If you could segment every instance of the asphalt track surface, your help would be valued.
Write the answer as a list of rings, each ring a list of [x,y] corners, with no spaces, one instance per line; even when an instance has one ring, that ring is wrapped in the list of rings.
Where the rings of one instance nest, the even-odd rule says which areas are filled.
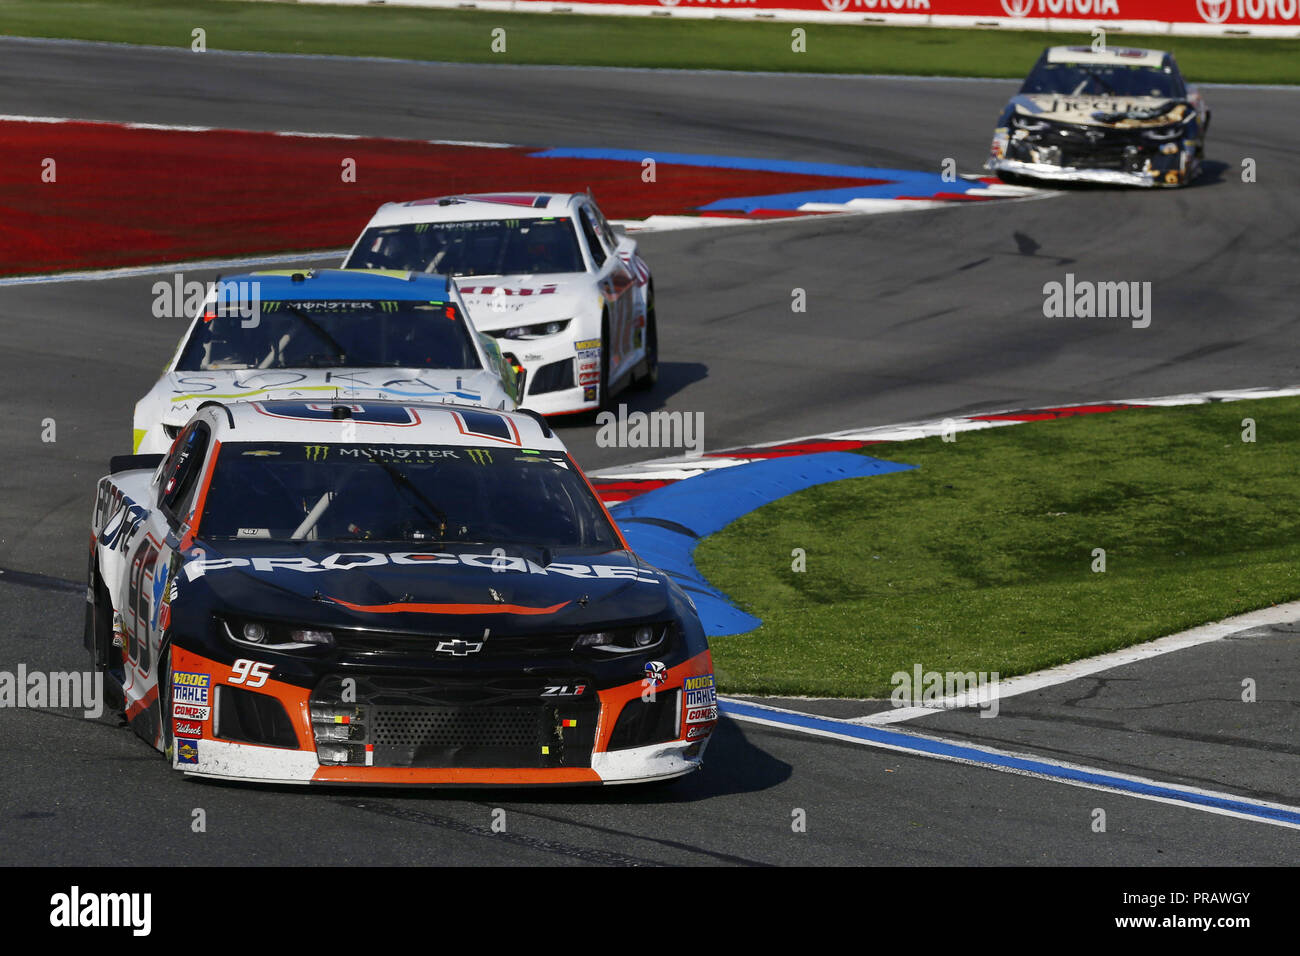
[[[1296,383],[1300,92],[1219,88],[1206,91],[1213,110],[1207,177],[1190,190],[1153,193],[1088,189],[1023,203],[644,235],[641,250],[655,272],[663,366],[660,387],[630,406],[702,411],[710,449],[842,429],[995,409]],[[125,729],[59,712],[0,709],[0,815],[6,831],[4,863],[454,863],[1257,865],[1295,862],[1296,832],[1177,807],[723,720],[702,772],[664,788],[585,791],[315,791],[185,781]],[[932,169],[951,155],[963,172],[978,172],[996,111],[1015,85],[1005,82],[595,71],[246,56],[0,39],[0,113],[144,122],[691,152]],[[128,450],[132,404],[152,383],[182,329],[150,316],[152,277],[1,288],[0,417],[0,568],[79,580],[93,485],[111,455]],[[1275,802],[1300,803],[1293,714],[1299,680],[1293,627],[1217,643],[1005,702],[999,721],[947,713],[918,722],[918,729]],[[0,667],[79,668],[82,597],[77,591],[0,578]],[[1147,330],[1116,320],[1044,319],[1042,285],[1069,272],[1082,279],[1151,281],[1155,313]],[[587,469],[650,457],[644,450],[596,448],[593,427],[572,425],[562,434]],[[1270,676],[1255,710],[1233,709],[1241,676]],[[507,810],[507,834],[490,832],[493,807]],[[1091,832],[1092,810],[1108,809],[1108,833]],[[808,313],[791,313],[792,289],[807,290]],[[190,833],[193,808],[206,809],[208,832]],[[1240,182],[1242,159],[1256,160],[1258,182]],[[42,419],[56,419],[57,442],[41,442]],[[807,833],[791,832],[794,809],[807,811]],[[142,827],[167,838],[139,840]]]

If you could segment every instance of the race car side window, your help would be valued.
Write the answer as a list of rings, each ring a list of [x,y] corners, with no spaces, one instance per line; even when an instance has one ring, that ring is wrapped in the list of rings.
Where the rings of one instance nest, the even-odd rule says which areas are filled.
[[[200,421],[188,426],[178,438],[163,471],[159,502],[162,511],[175,523],[182,521],[189,513],[202,469],[210,436],[208,426]]]
[[[1186,84],[1183,78],[1174,58],[1171,54],[1166,54],[1164,59],[1163,66],[1164,72],[1172,77],[1173,95],[1184,98],[1187,94]]]
[[[597,269],[602,267],[607,257],[607,252],[598,234],[589,209],[584,205],[580,210],[580,217],[581,227],[594,263]]]
[[[617,235],[602,213],[596,206],[592,205],[591,208],[597,228],[604,239],[608,250],[612,253],[617,249],[619,242]]]

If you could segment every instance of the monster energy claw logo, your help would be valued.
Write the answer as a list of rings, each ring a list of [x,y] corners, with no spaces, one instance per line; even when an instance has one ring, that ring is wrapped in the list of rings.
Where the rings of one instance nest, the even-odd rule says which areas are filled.
[[[306,460],[312,461],[325,460],[328,455],[330,446],[324,445],[309,445],[304,447]]]
[[[469,457],[474,463],[482,465],[492,464],[493,462],[491,451],[486,449],[468,449],[467,453]]]

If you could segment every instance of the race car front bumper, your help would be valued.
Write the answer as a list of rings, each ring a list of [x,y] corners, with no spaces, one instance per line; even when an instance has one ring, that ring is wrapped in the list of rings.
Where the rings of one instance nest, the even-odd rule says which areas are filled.
[[[602,345],[599,339],[575,340],[570,333],[550,336],[546,338],[517,340],[504,337],[496,338],[503,355],[526,372],[525,389],[520,405],[543,415],[571,414],[597,410],[601,405],[600,384],[601,353]]]
[[[248,685],[248,668],[238,671],[202,655],[177,647],[172,666],[179,682],[174,684],[172,767],[193,776],[272,783],[439,786],[531,786],[617,784],[670,779],[697,770],[718,718],[709,651],[657,672],[658,684],[644,679],[601,689],[569,683],[543,688],[553,696],[510,695],[529,680],[515,676],[493,684],[479,701],[448,706],[429,697],[438,693],[435,680],[397,675],[387,684],[368,675],[351,679],[330,675],[311,688],[268,678],[254,689]],[[461,681],[453,693],[463,698],[467,686]],[[356,696],[349,702],[348,679]]]
[[[1182,181],[1179,171],[1131,171],[1054,166],[1047,164],[1020,161],[1003,158],[990,160],[985,167],[992,171],[1044,180],[1082,182],[1117,185],[1124,185],[1148,188],[1180,185]]]

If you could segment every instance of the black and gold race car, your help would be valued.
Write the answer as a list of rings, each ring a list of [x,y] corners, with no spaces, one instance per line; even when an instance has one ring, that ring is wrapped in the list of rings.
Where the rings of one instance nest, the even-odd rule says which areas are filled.
[[[986,167],[1008,182],[1031,180],[1088,182],[1148,187],[1185,185],[1200,175],[1210,114],[1197,90],[1186,85],[1171,54],[1158,50],[1072,46],[1046,49],[1016,95],[1006,104],[995,130]]]

